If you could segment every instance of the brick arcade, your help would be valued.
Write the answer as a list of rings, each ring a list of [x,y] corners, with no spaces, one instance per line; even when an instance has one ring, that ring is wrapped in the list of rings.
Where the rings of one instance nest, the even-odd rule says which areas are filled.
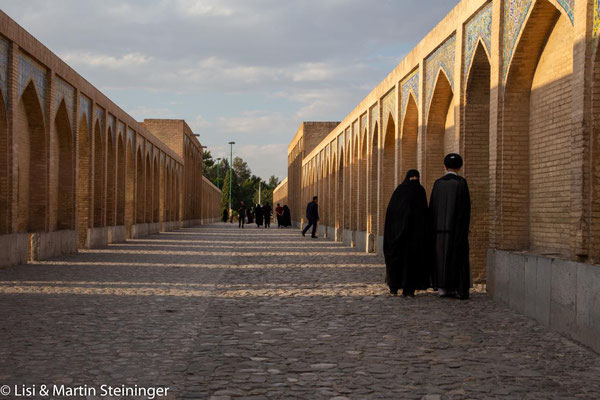
[[[0,266],[19,264],[31,260],[40,260],[85,248],[98,247],[151,233],[217,220],[219,213],[220,191],[202,175],[202,146],[184,120],[148,120],[137,122],[5,14],[0,12],[0,151]]]
[[[600,268],[596,265],[600,260],[600,162],[596,154],[600,149],[600,69],[599,56],[600,6],[597,0],[463,0],[337,125],[329,130],[331,123],[314,123],[300,128],[288,149],[288,176],[275,191],[274,200],[292,205],[292,218],[297,225],[304,223],[303,209],[313,195],[319,195],[321,219],[320,234],[367,252],[381,252],[385,208],[393,190],[409,168],[418,168],[428,194],[435,180],[444,173],[443,156],[451,151],[461,153],[466,161],[462,172],[469,182],[473,206],[470,238],[473,281],[486,282],[490,295],[531,317],[600,350]]]

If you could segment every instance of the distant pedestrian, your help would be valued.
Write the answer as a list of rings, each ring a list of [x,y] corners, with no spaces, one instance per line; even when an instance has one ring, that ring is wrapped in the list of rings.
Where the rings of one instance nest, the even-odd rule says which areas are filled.
[[[409,170],[404,181],[394,191],[387,207],[385,222],[383,251],[386,265],[386,280],[391,294],[396,295],[401,288],[403,296],[414,296],[415,290],[424,290],[430,288],[429,249],[427,196],[425,190],[419,182],[420,176],[418,170]]]
[[[312,230],[311,238],[317,238],[316,234],[316,230],[319,219],[318,208],[318,197],[314,195],[312,202],[308,203],[306,211],[306,217],[308,221],[308,225],[304,229],[302,233],[303,237],[311,226]]]
[[[227,209],[223,209],[222,218],[222,222],[225,223],[226,223],[228,219],[229,213]]]
[[[447,155],[444,160],[447,173],[435,182],[431,193],[429,209],[432,223],[433,237],[433,266],[432,281],[433,287],[437,289],[441,297],[457,297],[463,300],[469,299],[470,280],[469,247],[468,237],[470,224],[471,204],[467,181],[457,174],[464,164],[461,155],[453,153]]]
[[[241,202],[240,206],[238,210],[238,214],[239,228],[244,228],[244,226],[246,215],[246,207],[244,201],[241,201]]]
[[[267,203],[265,203],[265,204],[262,208],[264,223],[265,228],[270,228],[271,215],[272,211],[271,206]]]
[[[249,207],[247,210],[247,223],[249,224],[253,223],[254,219],[254,212],[252,207]]]
[[[263,222],[262,206],[259,204],[257,204],[254,210],[255,214],[256,223],[257,227],[258,227],[262,226]]]
[[[286,205],[284,205],[283,208],[282,227],[290,227],[291,225],[291,215],[289,207]]]
[[[275,209],[278,227],[279,228],[282,226],[283,212],[284,211],[280,204],[281,203],[277,203],[277,207]]]

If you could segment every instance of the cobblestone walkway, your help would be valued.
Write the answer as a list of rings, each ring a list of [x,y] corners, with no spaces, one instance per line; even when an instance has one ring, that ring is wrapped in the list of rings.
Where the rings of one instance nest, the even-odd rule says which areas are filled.
[[[170,386],[169,399],[229,398],[264,399],[292,398],[315,399],[373,398],[392,399],[535,399],[600,398],[600,356],[489,300],[485,294],[475,293],[469,302],[438,298],[432,293],[419,293],[413,300],[389,296],[383,282],[383,267],[375,256],[358,253],[330,241],[302,238],[297,230],[240,229],[230,225],[215,225],[176,231],[49,261],[0,270],[0,384],[62,384],[67,386],[134,385],[145,387]]]

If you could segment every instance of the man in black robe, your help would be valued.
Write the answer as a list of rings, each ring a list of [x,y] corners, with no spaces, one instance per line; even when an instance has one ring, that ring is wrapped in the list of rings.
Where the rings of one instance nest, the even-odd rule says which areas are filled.
[[[263,222],[262,207],[260,204],[257,204],[255,208],[255,215],[256,223],[257,227],[258,227],[262,226]]]
[[[386,265],[386,282],[390,289],[391,294],[395,295],[401,287],[403,296],[414,296],[415,290],[427,290],[430,286],[430,281],[428,253],[429,247],[427,198],[425,189],[420,184],[420,173],[416,170],[409,170],[404,181],[395,190],[391,197],[386,212],[383,249]]]
[[[270,228],[271,216],[272,210],[271,206],[267,203],[265,203],[265,204],[262,208],[264,223],[265,228]]]
[[[312,230],[311,238],[317,238],[316,234],[316,230],[319,219],[318,208],[318,197],[314,195],[312,202],[308,203],[306,211],[306,217],[308,221],[307,225],[302,232],[303,237],[311,226]]]
[[[284,227],[288,227],[291,226],[291,215],[289,207],[286,205],[283,206],[283,211],[282,224]]]
[[[470,280],[469,247],[468,239],[470,223],[471,204],[467,181],[457,174],[464,163],[460,155],[452,153],[446,156],[444,162],[447,171],[446,175],[438,179],[433,186],[429,205],[433,237],[433,260],[432,283],[442,297],[455,297],[465,300],[469,298]]]
[[[241,202],[240,206],[238,210],[238,214],[239,228],[244,228],[244,226],[246,215],[246,207],[244,201],[241,201]]]

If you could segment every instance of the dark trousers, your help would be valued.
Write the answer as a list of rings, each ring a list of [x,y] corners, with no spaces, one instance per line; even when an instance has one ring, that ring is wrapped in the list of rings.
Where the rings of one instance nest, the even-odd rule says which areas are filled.
[[[312,226],[312,232],[311,236],[314,237],[316,236],[317,221],[315,220],[309,220],[309,221],[308,225],[304,228],[303,233],[304,235]]]
[[[245,217],[240,217],[239,220],[239,227],[242,228],[244,227],[245,219]]]

